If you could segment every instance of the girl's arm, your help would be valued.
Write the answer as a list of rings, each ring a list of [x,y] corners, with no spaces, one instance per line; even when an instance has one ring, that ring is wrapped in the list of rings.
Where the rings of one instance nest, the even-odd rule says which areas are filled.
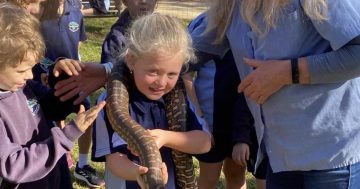
[[[106,155],[106,161],[107,167],[111,172],[113,174],[118,177],[123,179],[126,180],[137,181],[140,176],[148,171],[148,168],[138,165],[128,159],[127,155],[120,153],[117,152],[112,154]]]
[[[153,130],[149,130],[150,133],[154,138],[159,148],[163,146],[177,150],[183,152],[191,154],[198,154],[205,153],[209,151],[211,146],[211,139],[209,134],[203,131],[199,130],[195,130],[184,132],[180,132],[168,131],[159,129],[155,129]]]
[[[131,161],[130,161],[126,155],[117,152],[112,154],[106,155],[106,161],[107,167],[111,172],[114,175],[125,180],[128,180],[137,181],[137,182],[141,188],[146,188],[143,180],[141,176],[141,175],[145,174],[148,170],[148,168],[138,165]],[[164,182],[167,183],[168,177],[166,165],[163,162],[161,169]]]

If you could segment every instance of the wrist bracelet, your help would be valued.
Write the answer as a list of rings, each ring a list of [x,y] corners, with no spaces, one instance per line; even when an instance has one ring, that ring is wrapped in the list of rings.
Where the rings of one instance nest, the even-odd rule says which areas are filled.
[[[295,59],[291,59],[291,67],[292,79],[292,83],[295,84],[299,84],[299,71],[298,64],[298,60],[296,57]]]

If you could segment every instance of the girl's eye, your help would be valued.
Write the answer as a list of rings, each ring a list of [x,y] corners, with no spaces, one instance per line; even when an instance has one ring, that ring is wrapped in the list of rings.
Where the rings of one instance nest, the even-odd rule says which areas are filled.
[[[169,73],[168,76],[170,79],[173,79],[177,77],[179,75],[176,73]]]
[[[158,72],[156,71],[149,71],[149,73],[148,71],[149,75],[154,76],[158,75]]]

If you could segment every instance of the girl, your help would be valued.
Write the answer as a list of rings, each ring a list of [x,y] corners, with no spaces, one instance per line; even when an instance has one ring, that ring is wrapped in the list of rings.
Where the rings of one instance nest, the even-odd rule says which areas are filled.
[[[163,169],[165,175],[168,175],[167,189],[176,189],[174,163],[171,157],[171,150],[173,149],[187,153],[194,154],[207,152],[210,148],[210,136],[208,132],[203,132],[206,128],[203,120],[195,115],[190,102],[188,102],[189,108],[187,117],[190,122],[189,127],[186,132],[174,132],[168,130],[168,125],[165,113],[163,96],[173,89],[179,77],[182,66],[193,58],[194,54],[191,43],[190,37],[181,23],[181,22],[169,16],[165,16],[158,14],[150,14],[135,21],[130,30],[125,52],[125,62],[120,62],[120,64],[126,64],[130,71],[133,82],[129,88],[129,111],[132,118],[149,131],[154,138],[160,150],[162,158],[166,165],[167,171]],[[108,123],[106,112],[102,112],[98,118],[95,126],[94,139],[94,158],[98,158],[106,159],[106,168],[105,179],[107,188],[111,188],[134,189],[144,185],[140,176],[147,172],[147,168],[140,166],[138,158],[134,157],[128,149],[126,143],[111,127]],[[99,97],[99,99],[106,99],[106,92]]]

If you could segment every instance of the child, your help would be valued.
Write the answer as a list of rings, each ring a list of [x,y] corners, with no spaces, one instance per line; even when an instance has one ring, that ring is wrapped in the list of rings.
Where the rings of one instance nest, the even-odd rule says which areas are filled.
[[[209,55],[202,55],[213,60],[199,62],[193,70],[198,72],[194,83],[197,98],[198,98],[200,109],[207,121],[212,131],[214,144],[208,153],[197,155],[200,167],[199,186],[200,189],[209,189],[216,188],[220,175],[222,169],[226,180],[226,188],[233,189],[246,188],[246,183],[245,174],[247,165],[246,160],[249,160],[250,153],[249,144],[252,152],[257,149],[256,139],[252,116],[245,101],[243,94],[238,94],[237,87],[240,80],[232,52],[228,51],[222,59]],[[191,35],[196,35],[200,27],[206,26],[205,14],[203,13],[191,22],[188,29]],[[265,179],[259,173],[255,177]],[[264,175],[267,171],[260,171]],[[201,56],[200,60],[207,59]],[[252,166],[248,165],[249,170]]]
[[[79,53],[79,48],[80,42],[86,40],[85,27],[83,23],[83,17],[77,0],[48,0],[42,4],[43,11],[38,14],[41,21],[41,29],[45,41],[46,49],[45,58],[33,69],[34,73],[34,79],[38,81],[43,79],[42,75],[49,73],[49,69],[53,63],[61,59],[69,65],[73,65],[80,60]],[[76,165],[74,173],[75,178],[85,181],[90,187],[99,187],[104,184],[104,180],[100,178],[92,167],[88,163],[88,154],[91,143],[91,129],[89,129],[78,139],[79,149],[79,160]],[[83,103],[86,109],[90,109],[90,103],[88,99],[84,99]],[[73,166],[71,155],[68,153],[69,167]],[[81,68],[70,67],[74,73],[77,73]]]
[[[10,3],[0,3],[0,44],[3,47],[0,51],[0,145],[0,176],[3,180],[0,184],[0,188],[50,188],[54,189],[67,188],[71,187],[71,181],[61,176],[64,170],[62,166],[65,159],[62,159],[63,155],[72,148],[73,142],[89,127],[104,104],[102,103],[86,112],[85,113],[82,105],[76,118],[62,129],[55,127],[50,128],[48,121],[45,117],[46,113],[42,108],[43,104],[38,103],[51,103],[55,100],[48,102],[42,101],[52,94],[38,98],[37,94],[45,94],[43,86],[32,81],[32,67],[41,59],[45,47],[39,29],[39,25],[36,19],[23,9]]]
[[[193,109],[189,101],[188,119],[190,123],[186,132],[173,132],[168,130],[168,125],[164,107],[163,95],[172,90],[178,80],[181,68],[187,62],[194,56],[191,44],[191,39],[183,27],[181,22],[171,17],[158,14],[151,14],[140,18],[134,22],[130,30],[125,52],[125,62],[131,73],[133,81],[130,85],[129,92],[129,110],[131,117],[150,132],[154,137],[167,168],[168,180],[166,187],[168,189],[176,189],[174,164],[171,157],[171,149],[177,150],[187,153],[194,154],[207,152],[210,148],[211,143],[209,133],[203,131],[206,127],[203,120],[194,114]],[[107,188],[124,188],[131,189],[138,188],[142,183],[140,176],[148,170],[140,165],[137,157],[133,156],[127,148],[127,144],[111,127],[107,119],[106,112],[103,111],[98,117],[94,127],[93,158],[100,160],[106,160],[105,180]],[[106,92],[99,97],[99,100],[106,98]]]
[[[82,12],[84,16],[87,16],[99,14],[107,14],[109,12],[110,4],[110,0],[89,0],[89,4],[82,6],[81,12]]]
[[[110,31],[107,35],[103,43],[102,48],[101,63],[105,64],[110,63],[115,64],[118,60],[118,58],[123,51],[125,44],[125,40],[126,32],[132,21],[138,17],[153,12],[156,4],[157,0],[148,0],[144,2],[141,0],[122,0],[123,4],[127,7],[121,14],[119,18],[116,23],[112,26]]]

